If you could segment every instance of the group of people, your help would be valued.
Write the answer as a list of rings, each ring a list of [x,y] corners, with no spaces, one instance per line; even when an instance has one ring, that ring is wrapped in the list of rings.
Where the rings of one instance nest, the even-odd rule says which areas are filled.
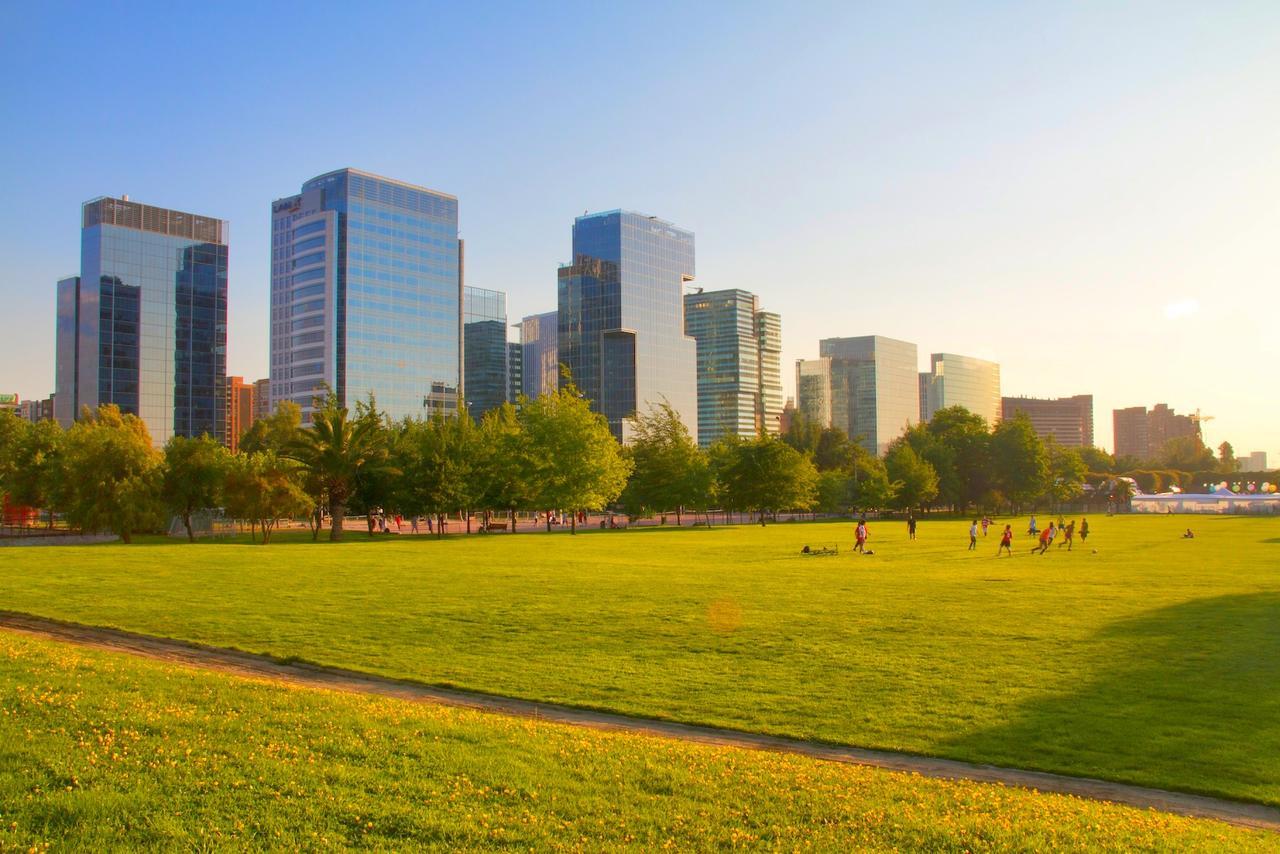
[[[1073,549],[1077,528],[1075,520],[1068,522],[1060,515],[1056,523],[1051,520],[1048,527],[1042,530],[1038,526],[1036,517],[1031,515],[1027,533],[1037,539],[1031,550],[1042,555],[1056,542],[1059,548],[1065,545],[1069,552]],[[980,530],[983,537],[987,536],[990,527],[994,524],[987,515],[980,519],[974,519],[968,529],[969,537],[968,551],[976,550]],[[1011,524],[1006,524],[1002,532],[996,556],[1007,553],[1012,557],[1012,541],[1014,534]],[[868,534],[864,517],[857,523],[855,550],[863,553]],[[907,516],[908,537],[912,540],[916,538],[917,521],[912,513]],[[1089,521],[1082,517],[1078,531],[1082,542],[1089,536]]]

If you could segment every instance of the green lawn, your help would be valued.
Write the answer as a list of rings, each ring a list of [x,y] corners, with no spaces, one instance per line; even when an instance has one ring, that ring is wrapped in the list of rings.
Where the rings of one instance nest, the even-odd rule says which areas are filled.
[[[642,736],[605,733],[387,699],[319,692],[184,668],[0,632],[0,850],[308,849],[351,847],[366,849],[719,849],[735,846],[832,850],[1277,850],[1277,837],[1169,815],[983,784],[946,782],[795,757],[694,745]]]
[[[802,524],[710,529],[511,535],[433,540],[352,538],[350,543],[169,544],[0,550],[0,607],[522,697],[860,745],[1069,773],[1280,804],[1280,519],[1093,517],[1089,546],[1033,557],[1023,535],[1014,558],[995,559],[996,532],[969,554],[965,521],[924,521],[917,541],[907,542],[904,523],[872,523],[871,557],[848,554],[851,525]],[[839,557],[800,557],[800,547],[836,541]],[[1197,531],[1194,541],[1178,538],[1188,523]]]

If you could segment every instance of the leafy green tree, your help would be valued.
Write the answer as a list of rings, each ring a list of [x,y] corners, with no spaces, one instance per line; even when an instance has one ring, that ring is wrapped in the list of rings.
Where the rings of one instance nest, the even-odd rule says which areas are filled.
[[[288,445],[284,455],[302,464],[309,472],[328,500],[331,525],[330,541],[341,541],[347,504],[353,495],[360,475],[390,466],[386,445],[385,431],[377,420],[365,418],[351,419],[347,408],[341,405],[336,396],[330,392],[321,407],[313,412],[311,429],[300,430]]]
[[[802,412],[797,410],[793,415],[789,428],[781,437],[783,441],[801,453],[811,457],[816,453],[823,431],[823,427],[810,419]]]
[[[526,445],[516,407],[510,403],[505,404],[486,413],[481,422],[479,442],[482,452],[478,456],[478,464],[474,474],[478,481],[479,507],[502,510],[507,513],[510,532],[515,533],[515,510],[529,506],[532,490],[526,476],[529,466],[526,460]]]
[[[370,393],[365,400],[356,402],[355,420],[358,426],[365,423],[370,432],[380,437],[379,443],[383,447],[388,464],[363,468],[356,477],[356,485],[348,504],[348,509],[366,513],[373,508],[384,508],[395,503],[399,474],[395,464],[404,454],[402,444],[405,439],[405,423],[392,424],[378,408],[374,395]]]
[[[18,462],[22,447],[26,444],[29,432],[32,425],[15,414],[6,410],[0,410],[0,497],[13,494],[14,488],[14,477],[19,468]]]
[[[247,454],[239,454],[227,461],[223,491],[226,509],[234,518],[251,520],[251,539],[254,527],[262,530],[262,544],[268,544],[279,519],[307,515],[313,507],[313,501],[301,484],[305,474],[297,462],[280,456],[270,449]]]
[[[1049,469],[1047,454],[1043,442],[1036,433],[1025,413],[1018,412],[1014,418],[1001,421],[991,435],[992,470],[995,486],[1015,508],[1046,493],[1048,485]]]
[[[618,498],[625,487],[631,468],[603,415],[591,411],[588,403],[571,383],[567,383],[558,390],[525,402],[518,415],[526,445],[524,457],[527,467],[524,479],[530,486],[534,505],[545,509],[574,510],[601,509]],[[571,530],[576,533],[576,514],[572,514]]]
[[[991,486],[990,433],[985,419],[961,406],[950,406],[936,411],[924,429],[932,440],[926,447],[916,449],[934,467],[939,477],[939,500],[957,510],[962,510],[981,501]]]
[[[274,412],[253,422],[250,428],[240,437],[239,448],[240,453],[252,453],[264,450],[270,450],[283,455],[295,442],[301,427],[301,410],[298,404],[290,400],[284,400],[277,405]]]
[[[1233,447],[1229,442],[1225,441],[1219,445],[1218,467],[1221,472],[1225,474],[1231,474],[1236,472],[1239,468],[1239,464],[1235,455]]]
[[[752,440],[729,436],[715,444],[711,457],[720,497],[728,508],[744,511],[758,511],[762,516],[782,510],[807,510],[813,507],[818,497],[818,471],[810,459],[783,440],[766,435]]]
[[[1085,447],[1078,450],[1088,472],[1103,474],[1108,474],[1117,472],[1116,458],[1102,449],[1095,447]]]
[[[685,508],[705,509],[711,489],[710,472],[706,456],[700,449],[673,408],[666,402],[659,405],[651,405],[648,413],[632,416],[632,439],[625,451],[632,464],[633,471],[621,498],[627,513],[634,516],[649,512],[675,511],[679,525]]]
[[[1160,466],[1168,469],[1187,472],[1212,471],[1218,469],[1218,462],[1210,449],[1206,447],[1199,435],[1189,435],[1168,440],[1162,447],[1157,461]]]
[[[933,466],[918,453],[908,440],[900,439],[893,443],[885,459],[886,474],[893,482],[894,506],[900,509],[924,507],[938,495],[938,475]]]
[[[165,462],[162,486],[162,497],[168,509],[181,518],[191,543],[195,540],[191,519],[196,510],[220,507],[231,454],[223,445],[205,435],[194,439],[175,435],[164,448]]]
[[[25,436],[17,449],[14,460],[16,466],[11,477],[12,501],[22,506],[44,509],[47,513],[47,522],[49,529],[53,527],[54,515],[53,498],[56,491],[58,472],[58,456],[61,450],[65,433],[56,421],[44,420],[27,427]]]
[[[134,532],[159,530],[164,524],[163,507],[160,497],[163,474],[163,457],[153,446],[145,423],[132,414],[123,414],[115,404],[105,404],[92,413],[86,409],[81,418],[65,435],[62,450],[58,455],[55,503],[63,509],[70,523],[86,531],[110,530],[130,544]]]
[[[866,453],[855,465],[851,485],[851,505],[858,510],[873,510],[891,506],[896,496],[896,485],[890,481],[884,460]]]
[[[1072,500],[1082,494],[1085,477],[1088,471],[1079,449],[1064,447],[1051,439],[1045,443],[1049,469],[1047,494],[1054,503],[1059,504]]]
[[[414,422],[407,427],[404,440],[403,471],[399,493],[413,514],[424,512],[437,516],[456,511],[466,512],[474,507],[482,496],[484,464],[480,457],[483,450],[480,434],[474,422],[464,409],[455,416],[436,411],[431,418]],[[443,536],[443,526],[437,525],[437,536]]]

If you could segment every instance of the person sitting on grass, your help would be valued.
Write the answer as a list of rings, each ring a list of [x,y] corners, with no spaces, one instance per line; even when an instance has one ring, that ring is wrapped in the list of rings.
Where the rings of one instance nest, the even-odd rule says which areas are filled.
[[[997,552],[998,558],[1002,550],[1006,550],[1011,558],[1012,556],[1011,544],[1012,536],[1012,529],[1010,524],[1006,524],[1002,534],[1000,543]]]
[[[1194,538],[1194,534],[1189,527],[1181,537],[1185,539],[1190,539]]]

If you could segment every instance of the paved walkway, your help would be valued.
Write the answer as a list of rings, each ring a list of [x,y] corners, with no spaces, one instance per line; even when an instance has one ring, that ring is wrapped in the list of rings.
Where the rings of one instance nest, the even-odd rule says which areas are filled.
[[[0,627],[46,638],[239,675],[250,675],[327,689],[380,695],[512,715],[596,729],[637,733],[709,744],[787,753],[932,777],[995,783],[1223,821],[1238,826],[1280,832],[1280,808],[1091,779],[991,766],[909,754],[870,750],[712,727],[647,719],[439,687],[307,663],[283,662],[264,656],[118,630],[83,625],[0,610]]]

